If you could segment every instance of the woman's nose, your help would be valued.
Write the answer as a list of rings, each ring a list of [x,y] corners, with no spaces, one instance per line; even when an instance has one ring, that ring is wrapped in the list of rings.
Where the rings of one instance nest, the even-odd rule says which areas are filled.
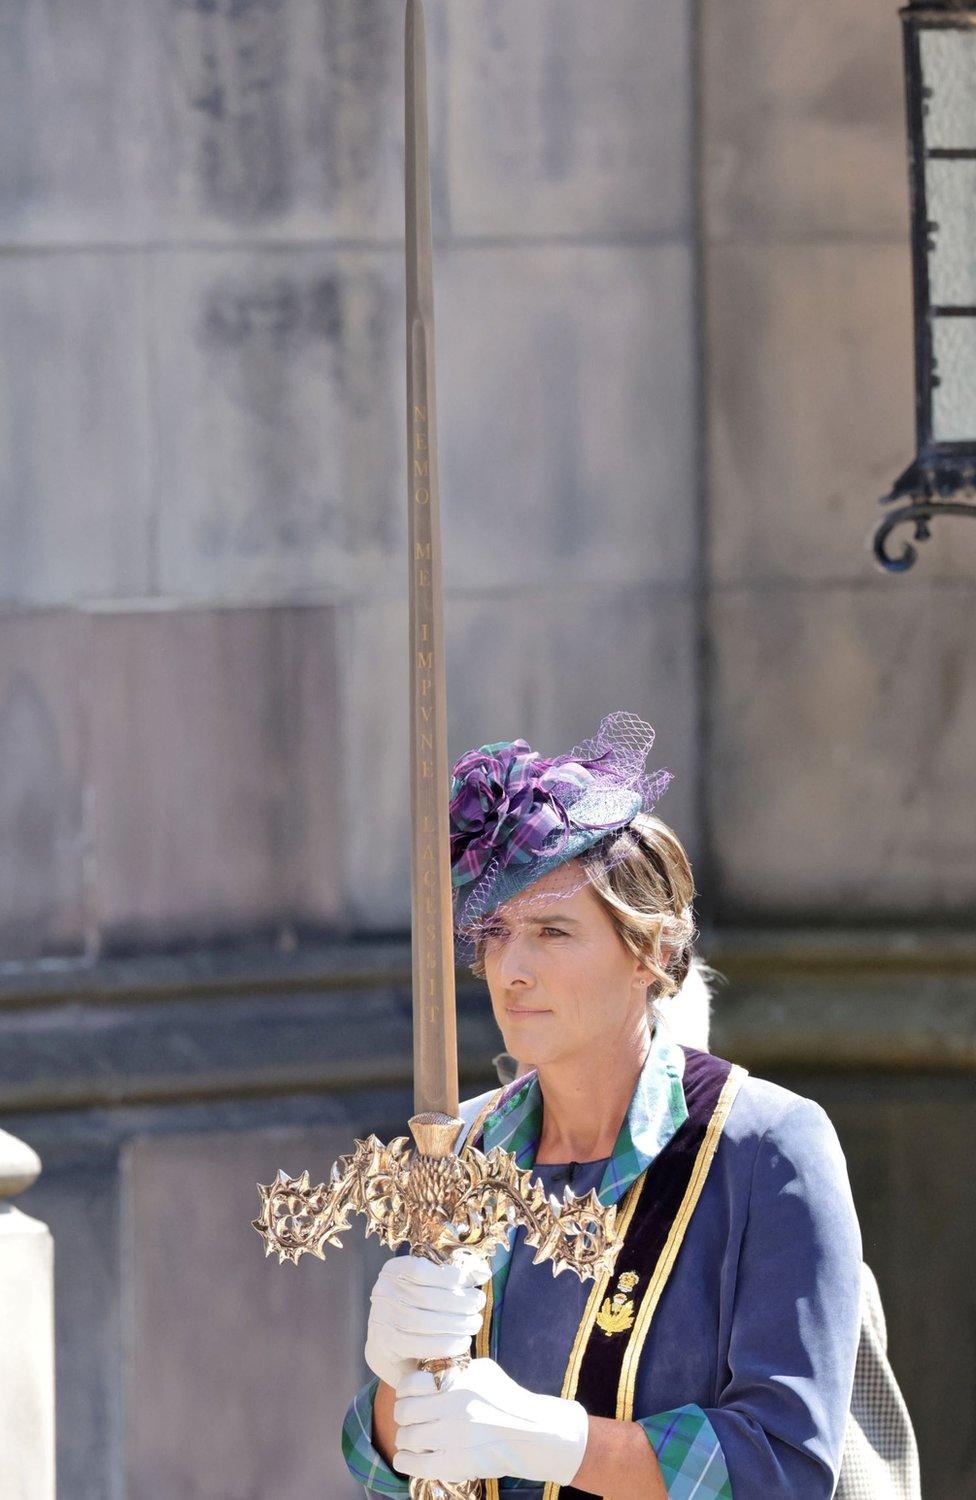
[[[529,962],[525,944],[517,936],[509,935],[503,943],[499,961],[500,975],[506,984],[511,985],[520,983],[528,987],[532,982],[531,967]]]

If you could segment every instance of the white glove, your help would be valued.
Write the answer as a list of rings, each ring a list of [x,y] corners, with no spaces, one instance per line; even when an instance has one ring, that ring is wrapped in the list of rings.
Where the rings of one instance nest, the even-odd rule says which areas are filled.
[[[466,1369],[449,1372],[438,1392],[432,1374],[419,1370],[405,1376],[398,1386],[393,1418],[398,1427],[394,1467],[405,1475],[456,1482],[478,1478],[508,1477],[569,1485],[582,1465],[588,1438],[588,1416],[581,1403],[528,1391],[513,1381],[493,1359],[476,1359]]]
[[[490,1268],[485,1260],[466,1253],[459,1260],[441,1265],[416,1256],[393,1257],[383,1265],[372,1290],[365,1351],[366,1365],[385,1382],[394,1387],[423,1359],[453,1357],[469,1352],[471,1336],[480,1329],[486,1297],[480,1286],[490,1278]]]

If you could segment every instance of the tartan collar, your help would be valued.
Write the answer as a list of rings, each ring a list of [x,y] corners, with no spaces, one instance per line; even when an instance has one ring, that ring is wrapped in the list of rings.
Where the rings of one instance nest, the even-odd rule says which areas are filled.
[[[598,1196],[606,1204],[617,1202],[681,1127],[688,1114],[682,1083],[685,1055],[662,1020],[656,1021],[650,1048],[601,1182]],[[506,1092],[497,1108],[484,1121],[483,1148],[486,1152],[498,1145],[509,1151],[523,1170],[534,1164],[542,1130],[543,1096],[535,1070]]]

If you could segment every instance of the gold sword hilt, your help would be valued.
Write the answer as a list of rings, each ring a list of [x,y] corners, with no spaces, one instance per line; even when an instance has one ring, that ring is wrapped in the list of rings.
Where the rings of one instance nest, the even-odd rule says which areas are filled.
[[[505,1150],[496,1146],[486,1154],[466,1142],[458,1153],[453,1150],[464,1122],[444,1113],[415,1114],[408,1122],[415,1146],[402,1136],[385,1145],[374,1135],[355,1142],[355,1151],[334,1163],[327,1182],[311,1187],[308,1171],[293,1179],[279,1169],[272,1185],[258,1185],[262,1213],[251,1223],[265,1241],[265,1253],[296,1264],[306,1252],[324,1260],[326,1243],[341,1249],[340,1235],[350,1227],[353,1213],[364,1214],[366,1235],[376,1234],[391,1250],[406,1242],[412,1253],[442,1264],[468,1252],[490,1260],[516,1226],[526,1227],[526,1244],[535,1249],[533,1264],[551,1261],[554,1276],[571,1269],[583,1280],[612,1273],[621,1242],[616,1225],[617,1205],[603,1206],[594,1190],[579,1198],[567,1187],[562,1202],[547,1196],[540,1183]],[[410,1500],[483,1500],[483,1481],[410,1480]],[[457,1359],[420,1361],[418,1367],[430,1370],[439,1386],[447,1371],[466,1367],[468,1354]]]
[[[562,1203],[548,1198],[543,1187],[500,1146],[485,1154],[467,1142],[457,1154],[452,1148],[464,1122],[442,1114],[420,1114],[408,1121],[416,1148],[402,1135],[385,1146],[374,1134],[355,1142],[355,1152],[333,1164],[328,1181],[311,1186],[308,1171],[293,1179],[280,1169],[271,1185],[258,1184],[262,1212],[251,1224],[265,1239],[265,1253],[295,1263],[306,1252],[324,1260],[326,1243],[341,1249],[340,1235],[350,1227],[353,1213],[364,1215],[366,1236],[376,1234],[391,1250],[406,1242],[412,1253],[443,1264],[463,1249],[490,1258],[518,1224],[526,1227],[526,1243],[537,1250],[532,1263],[552,1260],[554,1275],[570,1268],[584,1279],[612,1271],[618,1247],[615,1232],[616,1205],[602,1205],[594,1190],[580,1198],[567,1187]]]

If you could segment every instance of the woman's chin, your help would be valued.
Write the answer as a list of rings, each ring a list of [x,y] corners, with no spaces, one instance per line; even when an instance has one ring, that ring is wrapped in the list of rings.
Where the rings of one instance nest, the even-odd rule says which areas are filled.
[[[519,1034],[518,1028],[511,1028],[508,1033],[503,1033],[506,1050],[517,1063],[515,1077],[519,1076],[546,1063],[549,1059],[549,1050],[545,1046],[530,1042],[529,1038]]]

